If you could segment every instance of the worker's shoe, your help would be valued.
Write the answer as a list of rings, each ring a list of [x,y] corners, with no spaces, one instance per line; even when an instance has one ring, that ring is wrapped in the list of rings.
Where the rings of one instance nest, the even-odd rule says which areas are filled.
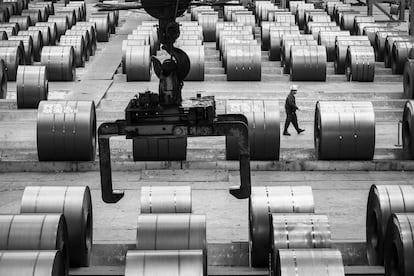
[[[300,129],[297,131],[298,133],[299,134],[305,131],[304,129]]]
[[[285,132],[284,130],[283,135],[287,136],[291,136],[291,134],[286,131]]]

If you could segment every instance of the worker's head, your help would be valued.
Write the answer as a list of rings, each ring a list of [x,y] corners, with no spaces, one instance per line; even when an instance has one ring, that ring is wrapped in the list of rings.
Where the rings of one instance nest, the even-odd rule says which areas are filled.
[[[298,89],[298,86],[296,85],[291,85],[290,89],[291,93],[296,94]]]

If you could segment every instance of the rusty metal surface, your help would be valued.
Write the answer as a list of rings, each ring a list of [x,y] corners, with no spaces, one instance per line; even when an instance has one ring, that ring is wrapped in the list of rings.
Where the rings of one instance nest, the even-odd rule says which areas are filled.
[[[69,261],[70,267],[89,266],[93,240],[93,221],[91,195],[89,187],[85,186],[33,186],[27,186],[23,193],[20,210],[21,214],[36,213],[61,213],[65,216],[68,233],[68,241]]]

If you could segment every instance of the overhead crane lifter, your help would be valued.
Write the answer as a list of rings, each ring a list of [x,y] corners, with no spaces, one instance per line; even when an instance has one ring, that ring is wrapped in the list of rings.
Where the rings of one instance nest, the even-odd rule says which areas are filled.
[[[215,101],[213,96],[205,97],[198,96],[186,100],[182,99],[181,92],[183,81],[190,69],[190,60],[185,52],[173,46],[174,42],[179,36],[179,25],[175,20],[177,16],[181,16],[190,4],[190,0],[142,0],[142,7],[152,16],[159,20],[159,27],[158,34],[162,48],[171,56],[162,62],[153,56],[152,59],[154,70],[160,80],[158,93],[147,91],[132,98],[125,110],[125,119],[102,123],[98,129],[99,152],[102,198],[105,203],[117,203],[123,196],[125,192],[113,190],[109,139],[113,136],[124,135],[129,139],[140,137],[166,138],[206,136],[235,136],[238,140],[240,155],[240,186],[230,188],[230,193],[238,199],[248,198],[251,192],[250,157],[247,120],[244,115],[238,114],[217,115],[215,109]]]

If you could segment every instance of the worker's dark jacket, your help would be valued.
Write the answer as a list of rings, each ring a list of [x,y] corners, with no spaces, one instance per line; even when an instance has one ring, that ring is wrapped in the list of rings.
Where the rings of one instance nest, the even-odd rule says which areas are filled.
[[[290,93],[289,94],[286,99],[285,103],[285,107],[286,113],[293,113],[299,108],[296,105],[295,98],[294,94]]]

